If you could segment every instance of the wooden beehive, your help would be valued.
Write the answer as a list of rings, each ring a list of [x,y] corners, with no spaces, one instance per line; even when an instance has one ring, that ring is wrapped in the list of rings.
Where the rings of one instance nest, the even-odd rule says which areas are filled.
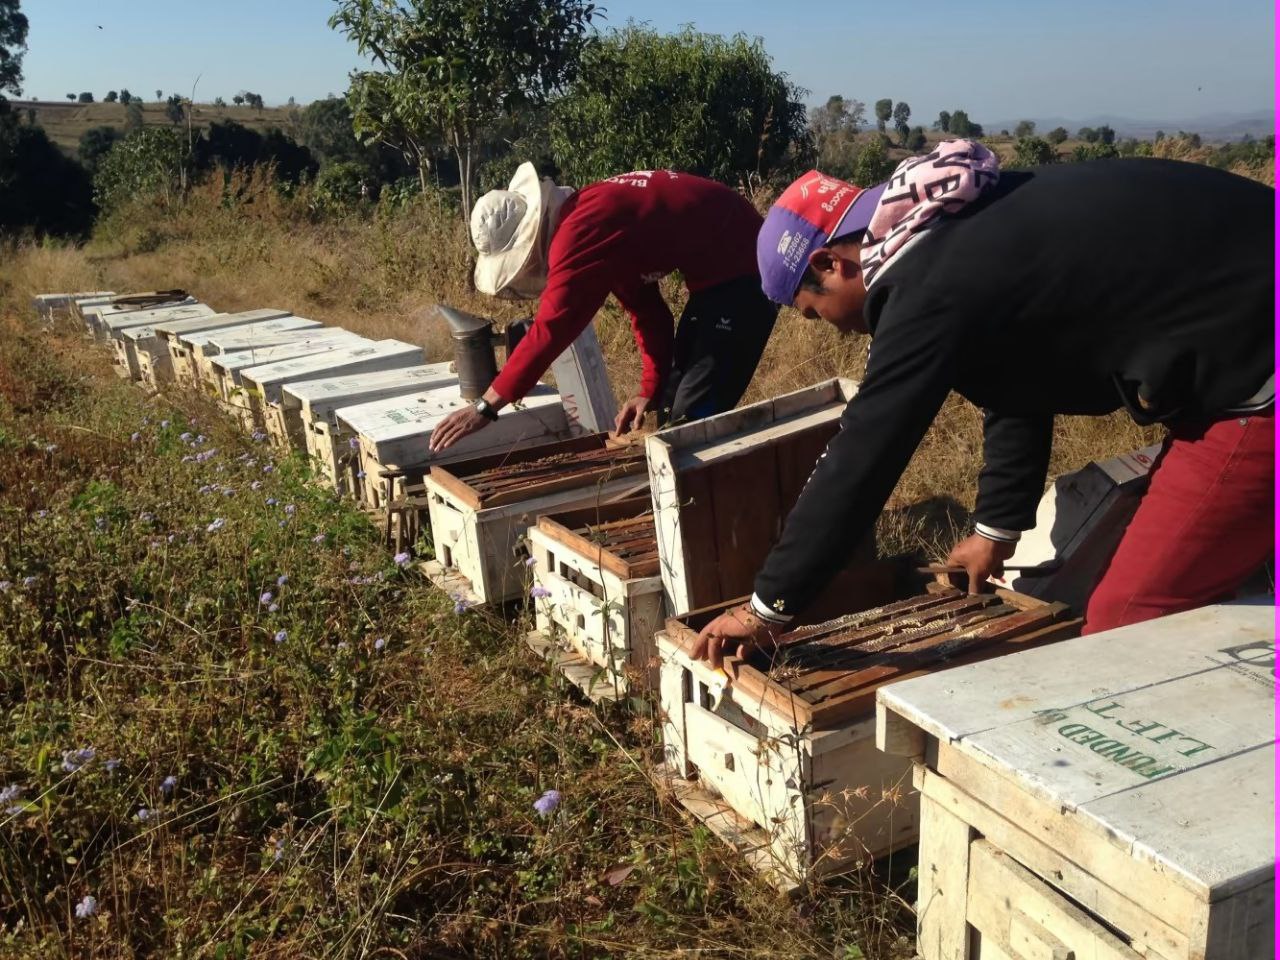
[[[339,425],[336,412],[342,408],[436,388],[456,387],[458,380],[449,362],[405,367],[389,371],[301,381],[285,385],[281,399],[281,411],[287,432],[295,445],[301,445],[320,471],[340,493],[345,492],[345,477],[341,483],[337,467],[347,449],[350,437]]]
[[[660,571],[670,610],[680,613],[752,592],[753,579],[830,438],[838,431],[840,415],[857,389],[853,381],[832,379],[800,391],[655,433],[646,442],[660,560]],[[850,560],[870,558],[875,545],[869,540],[850,547]]]
[[[214,309],[203,303],[194,302],[186,304],[146,310],[130,309],[108,314],[99,314],[101,339],[111,340],[120,338],[126,329],[143,326],[155,326],[165,321],[187,319],[215,315]]]
[[[528,588],[530,578],[523,546],[529,525],[545,513],[600,505],[647,487],[645,454],[640,445],[611,442],[607,434],[597,433],[433,467],[425,482],[436,561],[428,565],[428,575],[440,585],[477,603],[499,603],[521,596]]]
[[[534,601],[536,628],[528,637],[527,642],[593,699],[618,699],[636,687],[657,689],[657,668],[653,639],[665,616],[651,498],[646,494],[615,502],[541,516],[527,531],[534,585],[547,593]]]
[[[137,380],[154,389],[161,383],[172,379],[172,368],[168,361],[168,356],[153,325],[127,328],[120,339],[115,341],[118,354],[122,349],[124,353],[123,360],[132,379]]]
[[[76,301],[83,301],[87,304],[107,300],[114,295],[114,291],[80,291],[71,293],[53,293],[36,295],[33,299],[33,306],[39,318],[45,321],[51,320],[60,313],[68,313],[77,319],[84,319],[76,310]]]
[[[926,960],[977,960],[990,957],[1096,958],[1103,960],[1234,960],[1271,956],[1275,931],[1274,759],[1274,600],[1260,604],[1212,606],[885,688],[878,696],[879,737],[884,750],[913,762],[921,809],[917,951]]]
[[[325,352],[282,360],[244,370],[240,375],[249,401],[254,426],[265,431],[278,446],[289,447],[290,441],[281,402],[283,387],[291,382],[323,375],[339,375],[392,370],[422,364],[423,347],[396,340],[389,339],[362,343]]]
[[[916,841],[918,817],[909,761],[875,749],[875,692],[888,684],[980,658],[996,657],[1078,634],[1080,623],[1060,604],[1050,604],[1007,591],[972,598],[948,587],[934,587],[931,592],[883,604],[827,622],[799,627],[780,639],[777,651],[728,658],[721,674],[687,655],[700,629],[728,604],[670,619],[658,639],[664,747],[677,798],[782,888],[887,854]],[[858,597],[851,588],[847,599],[853,609],[893,595],[903,580],[894,566],[882,563],[863,566]]]
[[[106,339],[110,336],[108,322],[112,322],[117,330],[136,318],[136,314],[151,314],[157,311],[187,306],[205,306],[189,296],[164,303],[144,305],[114,296],[102,302],[91,303],[86,301],[76,303],[90,333],[98,340]],[[210,307],[207,312],[213,312]],[[126,319],[125,314],[131,315]]]
[[[200,381],[191,351],[192,344],[198,338],[235,329],[246,331],[257,329],[259,324],[272,324],[294,319],[289,312],[272,308],[264,308],[247,311],[215,314],[209,317],[156,324],[156,331],[169,357],[175,381],[183,385],[198,386]],[[318,322],[298,319],[302,326],[319,326]]]
[[[232,414],[243,421],[248,405],[241,379],[241,372],[250,368],[283,360],[341,349],[369,341],[350,332],[334,328],[318,328],[313,331],[302,331],[314,335],[288,343],[265,347],[255,347],[221,353],[209,358],[207,369],[213,378],[205,384]]]
[[[110,292],[99,294],[92,293],[82,296],[76,296],[70,301],[69,311],[73,319],[79,320],[86,327],[86,334],[93,336],[95,332],[94,326],[96,322],[95,312],[97,308],[109,305],[115,294]]]
[[[457,386],[453,385],[338,409],[335,415],[340,429],[348,435],[348,446],[336,467],[347,488],[353,491],[359,500],[372,509],[385,509],[390,498],[403,496],[406,487],[420,485],[433,465],[500,451],[519,449],[570,435],[570,428],[557,391],[539,384],[515,407],[503,410],[497,421],[462,439],[441,455],[430,450],[431,432],[448,414],[473,403],[460,397]],[[328,426],[322,423],[316,426],[324,437]]]

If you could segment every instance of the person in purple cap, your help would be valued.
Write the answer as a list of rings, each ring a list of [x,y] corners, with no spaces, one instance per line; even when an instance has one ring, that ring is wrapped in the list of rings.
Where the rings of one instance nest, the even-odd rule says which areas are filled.
[[[966,568],[971,592],[978,592],[1012,554],[1021,532],[1033,527],[1050,457],[1055,414],[1102,415],[1124,408],[1138,424],[1167,424],[1169,433],[1142,502],[1087,604],[1085,631],[1093,632],[1199,606],[1230,596],[1272,554],[1274,530],[1273,189],[1204,165],[1149,159],[1109,160],[1000,174],[995,157],[978,142],[942,142],[928,155],[905,160],[886,184],[864,190],[813,170],[791,185],[772,208],[758,237],[757,254],[765,294],[811,318],[873,337],[864,379],[755,581],[752,600],[707,625],[694,652],[719,666],[725,653],[770,644],[847,562],[847,550],[868,532],[949,392],[957,392],[984,410],[984,464],[978,478],[975,532],[955,546],[949,560]]]

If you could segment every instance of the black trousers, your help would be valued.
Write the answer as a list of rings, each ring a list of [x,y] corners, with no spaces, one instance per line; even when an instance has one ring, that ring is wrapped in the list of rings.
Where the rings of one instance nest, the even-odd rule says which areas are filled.
[[[662,417],[664,424],[695,420],[732,409],[746,391],[775,323],[778,307],[763,294],[759,277],[753,274],[726,282],[691,295],[677,325],[674,344],[673,365],[662,397]]]

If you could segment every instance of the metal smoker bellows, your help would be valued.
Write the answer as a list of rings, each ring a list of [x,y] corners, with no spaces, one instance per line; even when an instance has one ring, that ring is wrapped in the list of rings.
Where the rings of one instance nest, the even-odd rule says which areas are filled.
[[[494,347],[497,342],[504,342],[509,357],[530,325],[529,319],[507,324],[505,338],[500,339],[493,329],[493,321],[438,303],[435,308],[447,323],[454,346],[455,363],[461,398],[468,400],[479,399],[497,375],[498,371]]]

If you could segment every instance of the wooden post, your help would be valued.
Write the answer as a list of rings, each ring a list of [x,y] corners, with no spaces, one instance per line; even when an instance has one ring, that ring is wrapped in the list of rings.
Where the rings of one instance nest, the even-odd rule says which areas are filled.
[[[919,954],[928,960],[969,960],[966,913],[970,846],[973,831],[969,825],[927,796],[921,796],[917,918]]]

